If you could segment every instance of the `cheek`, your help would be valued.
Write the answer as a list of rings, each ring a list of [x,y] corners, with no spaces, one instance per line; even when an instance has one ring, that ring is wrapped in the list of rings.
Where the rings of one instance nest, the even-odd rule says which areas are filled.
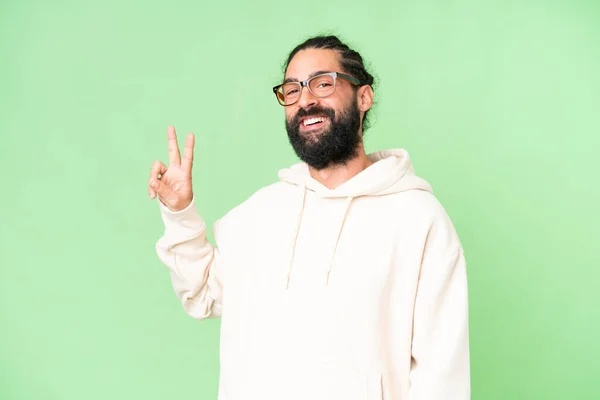
[[[321,107],[336,110],[340,109],[341,105],[339,99],[332,97],[324,99],[323,100],[325,101],[321,101]]]
[[[296,111],[291,107],[286,107],[285,110],[285,116],[288,121],[291,121],[294,117],[296,115]]]
[[[348,108],[349,103],[347,99],[339,97],[333,97],[325,99],[328,100],[321,103],[322,107],[329,109],[334,111],[336,115],[336,119],[340,115],[345,113]]]

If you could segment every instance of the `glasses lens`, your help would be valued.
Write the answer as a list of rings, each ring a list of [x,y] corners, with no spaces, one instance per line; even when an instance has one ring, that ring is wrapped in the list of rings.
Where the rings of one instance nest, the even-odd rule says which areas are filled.
[[[279,101],[282,105],[286,105],[291,104],[298,100],[300,93],[300,84],[296,82],[288,83],[281,86],[277,92],[277,96]]]
[[[316,76],[310,80],[309,85],[311,91],[315,96],[320,97],[325,97],[330,95],[334,93],[335,88],[334,83],[334,78],[329,75],[320,75]]]

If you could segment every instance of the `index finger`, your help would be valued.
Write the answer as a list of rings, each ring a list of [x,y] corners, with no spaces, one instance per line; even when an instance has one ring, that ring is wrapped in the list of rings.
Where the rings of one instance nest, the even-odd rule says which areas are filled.
[[[180,158],[180,152],[178,146],[176,134],[174,126],[169,126],[167,130],[168,141],[169,155],[169,160],[171,165],[179,165],[181,161]]]

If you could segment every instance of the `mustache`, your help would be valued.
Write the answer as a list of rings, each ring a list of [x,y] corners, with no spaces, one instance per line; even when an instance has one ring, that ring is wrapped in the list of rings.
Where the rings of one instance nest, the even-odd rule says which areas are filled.
[[[323,115],[328,117],[331,121],[335,121],[335,112],[333,109],[316,106],[306,109],[300,109],[296,114],[291,122],[294,125],[299,125],[300,119],[313,116],[319,116]]]

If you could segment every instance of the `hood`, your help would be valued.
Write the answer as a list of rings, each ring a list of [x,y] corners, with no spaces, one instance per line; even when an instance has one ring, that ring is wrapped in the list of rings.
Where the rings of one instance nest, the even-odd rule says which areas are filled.
[[[362,196],[379,196],[411,190],[421,190],[432,192],[432,188],[428,182],[416,175],[408,153],[405,149],[390,149],[367,154],[368,159],[374,163],[350,179],[334,189],[329,189],[311,176],[307,164],[303,162],[297,163],[288,168],[280,170],[278,175],[280,180],[298,186],[299,192],[297,221],[290,250],[290,257],[285,284],[287,289],[291,275],[297,239],[305,205],[306,192],[310,191],[323,198],[346,198],[344,209],[337,233],[334,246],[325,276],[325,284],[329,283],[329,278],[338,244],[349,209],[354,198]]]
[[[295,164],[289,168],[279,170],[279,179],[314,192],[321,197],[350,197],[383,195],[410,190],[423,190],[433,192],[428,182],[416,175],[407,151],[403,149],[391,149],[376,152],[366,155],[373,164],[350,179],[334,189],[329,189],[310,176],[308,165],[302,162]]]

